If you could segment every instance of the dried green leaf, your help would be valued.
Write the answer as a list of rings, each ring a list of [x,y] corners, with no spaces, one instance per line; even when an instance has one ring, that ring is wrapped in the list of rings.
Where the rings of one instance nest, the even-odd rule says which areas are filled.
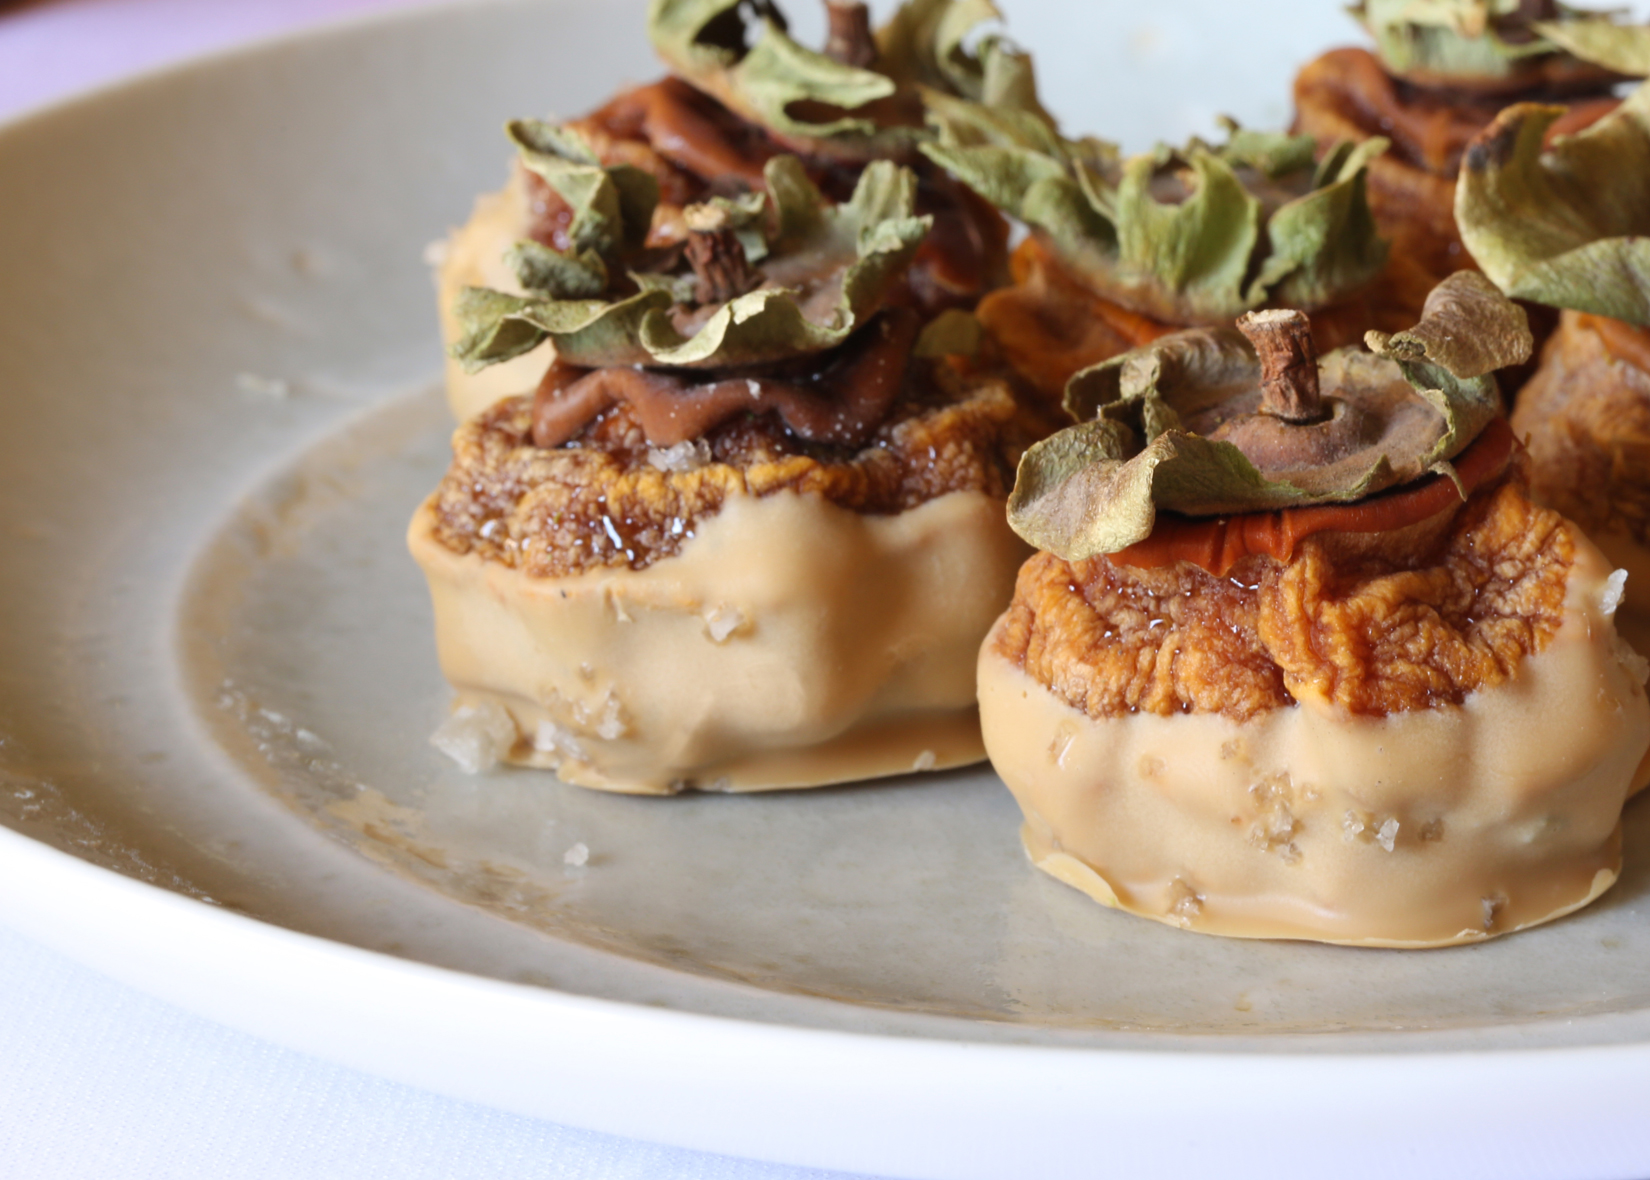
[[[1364,285],[1385,266],[1389,245],[1380,236],[1367,199],[1367,170],[1369,162],[1386,151],[1389,141],[1377,136],[1356,144],[1343,144],[1331,152],[1319,170],[1312,191],[1279,207],[1266,224],[1271,251],[1255,281],[1246,293],[1250,300],[1307,309],[1323,307]],[[1336,162],[1333,172],[1326,166]]]
[[[633,273],[639,293],[619,300],[568,300],[544,295],[514,296],[473,289],[463,294],[456,309],[465,332],[453,351],[470,369],[511,358],[551,338],[563,362],[592,367],[639,364],[686,368],[717,368],[766,363],[812,354],[835,346],[876,313],[905,270],[931,223],[928,217],[915,217],[915,175],[885,160],[867,165],[849,202],[830,207],[792,157],[777,157],[766,166],[768,193],[733,205],[752,229],[761,208],[771,202],[775,232],[756,268],[764,281],[760,288],[713,308],[685,308],[694,285],[690,273]]]
[[[843,64],[798,44],[789,36],[783,16],[769,0],[651,0],[647,29],[654,48],[672,69],[746,119],[782,136],[822,139],[841,136],[874,137],[880,130],[871,119],[849,115],[814,122],[793,114],[792,105],[807,102],[851,112],[895,92],[895,82],[883,74]],[[744,9],[753,13],[752,27],[747,29]]]
[[[1424,476],[1458,455],[1501,410],[1495,380],[1482,366],[1515,357],[1514,306],[1480,278],[1456,283],[1429,299],[1427,314],[1414,330],[1390,338],[1393,356],[1377,356],[1350,348],[1320,358],[1320,380],[1328,406],[1338,415],[1365,406],[1380,425],[1372,443],[1356,427],[1343,436],[1351,442],[1323,461],[1252,460],[1237,444],[1219,438],[1235,425],[1253,421],[1259,402],[1260,364],[1248,340],[1231,328],[1196,328],[1177,333],[1078,373],[1067,386],[1066,407],[1086,420],[1034,446],[1023,456],[1009,505],[1009,524],[1030,543],[1072,561],[1115,551],[1148,537],[1159,509],[1200,517],[1354,500]],[[1474,343],[1459,338],[1480,331],[1487,337]]]
[[[1315,168],[1316,144],[1312,136],[1259,131],[1241,127],[1235,120],[1222,116],[1217,120],[1229,136],[1225,144],[1211,149],[1218,152],[1234,168],[1248,167],[1269,178],[1277,178]]]
[[[876,34],[877,58],[872,68],[852,67],[800,45],[789,36],[782,13],[768,0],[652,0],[648,32],[658,52],[675,71],[749,121],[755,122],[801,149],[843,153],[862,159],[905,154],[927,132],[866,109],[871,104],[917,86],[1043,117],[1030,58],[996,33],[981,37],[973,53],[964,44],[979,24],[1001,19],[991,0],[907,0]]]
[[[659,197],[658,183],[650,174],[629,165],[602,166],[593,150],[576,131],[539,120],[515,120],[507,125],[507,134],[516,143],[523,166],[540,176],[574,211],[567,234],[576,252],[592,251],[610,260],[643,247]]]
[[[1225,319],[1259,302],[1243,295],[1243,282],[1260,236],[1262,213],[1260,200],[1248,192],[1229,164],[1211,151],[1193,148],[1183,160],[1191,173],[1185,200],[1161,201],[1154,189],[1160,173],[1180,159],[1165,148],[1127,161],[1116,195],[1118,255],[1108,286],[1127,305],[1169,322],[1196,322],[1209,318]]]
[[[1618,23],[1622,12],[1600,12],[1557,6],[1557,20],[1531,20],[1531,6],[1518,0],[1365,0],[1351,10],[1375,38],[1382,61],[1394,74],[1430,79],[1458,79],[1465,83],[1513,79],[1535,59],[1561,54],[1628,76],[1643,76],[1650,71],[1650,30]]]
[[[1370,350],[1402,362],[1424,362],[1442,367],[1457,378],[1473,378],[1528,361],[1534,345],[1526,311],[1502,295],[1490,280],[1477,271],[1464,270],[1452,274],[1431,291],[1424,303],[1420,323],[1393,336],[1373,330],[1365,335]]]
[[[918,86],[1001,110],[1017,110],[1048,120],[1037,96],[1034,72],[1030,57],[996,34],[984,35],[971,55],[964,42],[981,24],[1001,20],[1001,14],[992,0],[907,0],[876,34],[879,54],[877,68],[903,86]]]
[[[764,170],[764,178],[774,215],[774,243],[782,248],[791,248],[819,232],[824,220],[827,202],[808,176],[800,160],[793,156],[781,156],[769,161]]]
[[[1532,26],[1543,38],[1575,57],[1628,77],[1650,77],[1650,26],[1626,26],[1618,24],[1607,15],[1587,16],[1573,13],[1573,19],[1550,22],[1536,22]]]
[[[1607,316],[1640,325],[1650,323],[1650,86],[1641,86],[1616,111],[1582,132],[1559,139],[1543,152],[1544,135],[1564,109],[1523,103],[1505,110],[1468,146],[1457,187],[1455,213],[1465,244],[1486,275],[1511,297]]]
[[[563,253],[534,241],[518,242],[506,255],[506,262],[524,289],[542,293],[556,299],[596,299],[607,289],[610,274],[600,255],[594,249],[575,253]]]
[[[650,290],[617,302],[598,300],[557,300],[540,297],[519,297],[481,288],[465,288],[460,294],[453,310],[464,332],[452,351],[469,372],[522,355],[549,339],[554,339],[558,354],[572,363],[594,366],[632,363],[637,352],[635,342],[648,315],[662,314],[672,303],[669,294]]]
[[[1496,23],[1518,14],[1518,0],[1365,0],[1351,10],[1373,36],[1383,62],[1394,74],[1422,74],[1435,77],[1494,78],[1511,75],[1525,59],[1554,52],[1557,47],[1541,37],[1507,41],[1498,33]]]
[[[1056,252],[1101,294],[1168,323],[1219,323],[1269,302],[1313,308],[1335,301],[1370,281],[1385,263],[1386,252],[1369,209],[1365,183],[1368,161],[1386,148],[1385,139],[1334,151],[1326,168],[1313,168],[1311,138],[1250,133],[1228,123],[1232,141],[1218,148],[1196,141],[1181,151],[1162,147],[1119,164],[1115,148],[1095,140],[1065,141],[1048,122],[1021,112],[993,110],[955,97],[924,95],[938,137],[920,150],[996,206],[1041,233]]]

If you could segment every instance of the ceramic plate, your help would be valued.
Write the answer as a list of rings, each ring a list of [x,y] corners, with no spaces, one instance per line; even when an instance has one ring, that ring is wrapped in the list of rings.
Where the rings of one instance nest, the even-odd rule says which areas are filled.
[[[1650,1142],[1635,1130],[1650,1069],[1650,811],[1635,808],[1623,881],[1585,914],[1506,941],[1425,954],[1199,938],[1107,911],[1030,869],[1018,847],[1016,807],[986,769],[777,796],[642,799],[592,794],[522,770],[467,778],[426,743],[446,709],[423,582],[402,548],[405,520],[445,467],[447,433],[425,249],[505,175],[505,117],[580,110],[653,71],[633,3],[472,4],[354,25],[201,63],[48,111],[0,130],[0,834],[0,916],[27,934],[153,993],[283,1043],[431,1089],[603,1130],[794,1163],[917,1176],[1064,1173],[1102,1153],[1122,1175],[1261,1168],[1274,1175],[1382,1172],[1400,1146],[1418,1176],[1650,1173]],[[1202,129],[1221,108],[1261,125],[1285,119],[1291,65],[1352,30],[1332,5],[1276,6],[1261,20],[1211,0],[1143,14],[1129,5],[1017,0],[1012,31],[1039,52],[1049,98],[1074,127],[1109,129],[1132,145]]]

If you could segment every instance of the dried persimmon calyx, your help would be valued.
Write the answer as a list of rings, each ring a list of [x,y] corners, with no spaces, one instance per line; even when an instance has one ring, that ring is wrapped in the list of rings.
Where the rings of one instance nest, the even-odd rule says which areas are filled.
[[[1364,189],[1368,163],[1388,146],[1382,138],[1338,145],[1316,162],[1312,138],[1248,131],[1227,120],[1228,141],[1220,146],[1194,140],[1183,148],[1160,147],[1124,160],[1114,145],[1092,138],[1067,140],[1044,114],[925,94],[937,140],[920,146],[924,154],[1041,237],[1096,293],[1167,324],[1217,324],[1269,303],[1317,309],[1348,295],[1370,282],[1386,262],[1387,249],[1377,232]]]
[[[549,338],[563,364],[592,368],[636,365],[699,369],[764,364],[816,354],[840,345],[891,298],[932,221],[915,215],[916,181],[910,170],[878,160],[864,168],[851,200],[835,206],[825,200],[794,156],[779,156],[765,166],[766,191],[730,200],[716,197],[692,215],[706,248],[661,253],[644,249],[645,236],[627,228],[645,222],[643,201],[627,211],[616,199],[596,207],[605,181],[624,167],[575,172],[578,189],[569,184],[575,227],[584,219],[610,228],[585,236],[609,282],[595,297],[569,298],[561,269],[595,275],[598,267],[579,256],[526,247],[520,257],[558,285],[532,290],[536,271],[518,265],[517,274],[529,292],[521,296],[476,287],[464,290],[455,309],[464,331],[452,352],[472,370],[524,354]]]
[[[791,37],[785,16],[771,0],[653,0],[647,30],[656,50],[677,75],[798,152],[863,160],[880,156],[906,158],[925,135],[916,90],[922,88],[995,105],[1040,111],[1030,58],[996,32],[973,37],[979,25],[1002,17],[990,0],[908,0],[873,34],[864,5],[835,0],[826,2],[831,34],[820,51],[807,48]]]
[[[1559,107],[1523,103],[1504,110],[1468,147],[1456,193],[1455,213],[1464,244],[1483,270],[1507,295],[1548,305],[1601,315],[1639,325],[1650,324],[1650,192],[1650,85],[1639,87],[1620,107],[1587,129],[1544,146],[1547,130],[1564,111]]]
[[[1593,12],[1569,8],[1552,0],[1391,0],[1364,0],[1350,10],[1375,40],[1382,63],[1392,73],[1420,85],[1500,92],[1526,85],[1540,85],[1557,92],[1592,89],[1609,82],[1611,75],[1642,76],[1650,72],[1650,28],[1622,24],[1620,12]]]
[[[1071,561],[1117,551],[1150,536],[1159,508],[1195,517],[1349,502],[1424,477],[1461,453],[1501,411],[1493,370],[1527,360],[1532,345],[1524,312],[1475,272],[1460,272],[1434,290],[1421,321],[1408,332],[1375,339],[1379,353],[1345,348],[1314,358],[1305,317],[1297,312],[1262,312],[1232,328],[1188,329],[1083,371],[1068,384],[1066,406],[1079,423],[1030,448],[1021,461],[1009,507],[1010,524],[1026,541]],[[1315,368],[1315,382],[1303,381],[1298,371],[1304,356]]]

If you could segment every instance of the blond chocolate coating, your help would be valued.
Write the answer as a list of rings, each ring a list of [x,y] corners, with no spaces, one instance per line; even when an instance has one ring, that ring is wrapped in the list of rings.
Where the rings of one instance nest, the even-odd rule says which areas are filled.
[[[493,701],[508,710],[518,732],[509,760],[554,769],[565,782],[615,791],[664,795],[689,788],[736,791],[808,786],[963,764],[983,757],[974,696],[974,664],[980,641],[1008,599],[1025,547],[1007,528],[1000,498],[976,491],[951,492],[895,515],[869,517],[793,489],[762,496],[731,494],[675,555],[641,569],[598,567],[570,576],[536,576],[473,552],[459,555],[440,541],[433,497],[414,517],[408,543],[431,584],[440,662],[462,705]]]

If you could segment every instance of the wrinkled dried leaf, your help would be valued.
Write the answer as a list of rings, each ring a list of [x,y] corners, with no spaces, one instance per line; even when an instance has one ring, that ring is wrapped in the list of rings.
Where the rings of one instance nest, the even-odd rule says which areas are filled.
[[[506,255],[506,261],[522,287],[529,291],[540,292],[552,298],[572,300],[599,298],[609,285],[608,268],[599,254],[593,250],[571,253],[560,252],[534,241],[518,242]]]
[[[1525,310],[1505,297],[1484,274],[1470,270],[1453,273],[1430,292],[1424,303],[1420,322],[1412,328],[1393,335],[1372,331],[1365,335],[1370,350],[1402,362],[1426,362],[1442,367],[1458,378],[1472,378],[1527,361],[1535,346]]]
[[[1573,13],[1573,19],[1553,22],[1535,22],[1532,27],[1543,37],[1573,56],[1629,77],[1650,77],[1650,26],[1626,26],[1618,24],[1607,15],[1587,16]]]
[[[879,56],[876,68],[902,85],[919,86],[997,109],[1024,111],[1047,119],[1037,95],[1031,57],[994,33],[979,37],[976,50],[971,54],[963,43],[980,25],[1003,19],[992,0],[907,0],[876,34]]]
[[[1492,21],[1517,15],[1519,0],[1365,0],[1351,10],[1375,39],[1381,59],[1393,73],[1485,79],[1504,77],[1514,72],[1524,59],[1554,52],[1557,46],[1537,35],[1526,40],[1508,40],[1499,35]]]
[[[1546,131],[1564,109],[1525,103],[1507,109],[1472,142],[1465,156],[1456,194],[1455,215],[1468,251],[1497,286],[1510,296],[1607,316],[1640,325],[1650,323],[1650,86],[1641,86],[1614,113],[1578,134],[1558,139],[1549,151],[1541,150]]]
[[[1248,340],[1231,328],[1196,328],[1176,333],[1075,375],[1066,391],[1066,409],[1088,419],[1033,446],[1022,459],[1009,505],[1009,524],[1030,543],[1072,561],[1118,550],[1149,536],[1159,508],[1198,517],[1350,501],[1423,476],[1457,456],[1501,410],[1494,378],[1472,368],[1510,354],[1505,340],[1509,302],[1482,282],[1429,299],[1429,317],[1412,332],[1399,334],[1407,359],[1398,360],[1344,348],[1319,360],[1325,397],[1347,397],[1349,391],[1408,387],[1438,415],[1411,401],[1402,426],[1392,425],[1384,437],[1302,477],[1268,479],[1237,446],[1193,433],[1183,423],[1258,388],[1260,365]],[[1483,325],[1498,343],[1470,346],[1438,335],[1439,327],[1453,323],[1461,333]]]
[[[1313,169],[1310,138],[1249,133],[1230,125],[1231,141],[1219,148],[1196,141],[1179,151],[1163,147],[1120,163],[1114,147],[1094,140],[1065,141],[1047,121],[1022,112],[995,110],[952,97],[924,95],[939,137],[921,151],[992,203],[1046,236],[1053,248],[1101,294],[1167,323],[1220,323],[1271,301],[1312,308],[1334,301],[1370,281],[1385,263],[1386,251],[1369,210],[1364,180],[1368,161],[1386,147],[1381,139],[1334,153],[1328,169]],[[1276,198],[1281,176],[1295,180],[1283,199]]]
[[[575,364],[611,362],[588,358],[629,357],[636,354],[635,342],[648,315],[660,314],[671,305],[670,295],[660,291],[645,291],[628,299],[612,302],[600,300],[556,300],[539,297],[519,297],[480,288],[464,288],[452,309],[464,332],[452,351],[470,372],[529,352],[548,338],[555,340],[558,354]]]
[[[878,129],[873,121],[848,115],[823,121],[811,121],[793,116],[791,106],[808,100],[849,112],[894,93],[894,82],[882,74],[844,64],[800,45],[789,36],[782,13],[768,0],[653,0],[648,15],[648,34],[658,54],[675,71],[747,119],[781,135],[812,138],[875,135]],[[743,9],[753,13],[749,29]]]
[[[692,320],[692,330],[684,333],[669,313],[673,305],[691,299],[691,273],[633,274],[640,293],[619,299],[568,299],[536,294],[520,297],[476,289],[465,291],[454,309],[465,331],[452,352],[471,370],[523,354],[549,338],[565,363],[594,367],[637,364],[687,368],[716,368],[765,363],[821,352],[843,342],[853,330],[876,313],[909,264],[931,221],[914,216],[916,181],[911,172],[886,161],[874,161],[863,172],[851,200],[837,207],[826,202],[793,156],[770,160],[765,172],[768,193],[759,200],[735,201],[730,208],[752,229],[759,210],[771,204],[773,233],[756,268],[764,285]]]
[[[870,69],[845,65],[790,38],[782,13],[767,0],[652,0],[648,32],[657,51],[676,72],[738,113],[790,142],[809,141],[863,158],[902,154],[926,134],[921,128],[880,123],[867,105],[895,94],[898,88],[919,86],[1001,106],[1041,113],[1030,58],[996,33],[980,37],[973,53],[964,44],[978,25],[1001,18],[990,0],[907,0],[875,35],[879,56]]]
[[[659,199],[658,183],[650,174],[629,165],[602,166],[593,150],[576,131],[538,120],[517,120],[507,124],[507,134],[516,143],[523,166],[540,176],[574,211],[567,233],[575,251],[593,251],[607,259],[640,249],[650,229],[652,216]]]
[[[1623,12],[1599,12],[1558,6],[1558,20],[1531,20],[1521,0],[1365,0],[1351,10],[1375,38],[1382,61],[1395,74],[1484,81],[1508,78],[1534,58],[1561,53],[1628,76],[1643,76],[1650,71],[1650,29],[1620,24]]]

